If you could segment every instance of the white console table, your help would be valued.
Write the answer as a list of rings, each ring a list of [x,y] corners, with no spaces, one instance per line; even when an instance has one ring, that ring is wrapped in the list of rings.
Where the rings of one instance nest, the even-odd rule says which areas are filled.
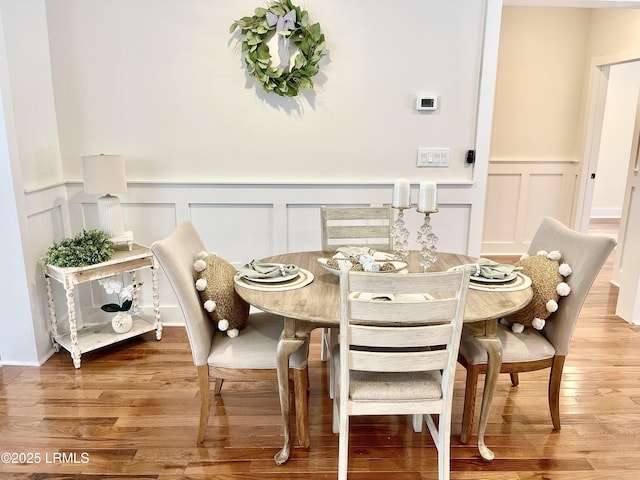
[[[55,351],[59,352],[59,345],[70,352],[75,368],[80,368],[82,354],[155,330],[157,341],[162,337],[162,325],[160,317],[158,279],[158,266],[152,253],[148,247],[134,243],[126,250],[116,249],[110,259],[104,262],[88,266],[63,268],[51,265],[44,266],[50,325],[50,333]],[[78,330],[76,322],[76,311],[74,299],[75,285],[123,273],[129,272],[132,277],[132,283],[135,283],[135,272],[146,268],[151,268],[154,312],[153,319],[140,315],[137,294],[134,290],[132,307],[133,325],[130,331],[120,334],[113,331],[110,322],[88,325]],[[65,291],[69,325],[69,334],[59,335],[51,279],[62,284]]]

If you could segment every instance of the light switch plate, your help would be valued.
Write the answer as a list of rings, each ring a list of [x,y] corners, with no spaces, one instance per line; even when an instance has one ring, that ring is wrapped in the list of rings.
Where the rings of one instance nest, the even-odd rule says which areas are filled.
[[[448,167],[450,162],[450,148],[435,148],[419,147],[417,157],[417,167]]]

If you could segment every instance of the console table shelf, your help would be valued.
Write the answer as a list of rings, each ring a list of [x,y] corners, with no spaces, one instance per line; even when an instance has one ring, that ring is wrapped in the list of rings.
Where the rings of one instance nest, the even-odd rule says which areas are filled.
[[[70,352],[75,368],[80,368],[82,354],[155,330],[157,340],[161,340],[162,324],[160,319],[157,264],[153,255],[148,247],[133,243],[128,250],[115,250],[111,258],[105,262],[82,267],[70,267],[66,268],[49,265],[44,265],[50,324],[50,333],[55,351],[59,351],[59,345]],[[133,326],[127,333],[114,333],[110,322],[85,325],[82,329],[77,328],[74,294],[76,285],[124,273],[130,273],[134,284],[136,271],[146,268],[151,268],[152,279],[154,318],[147,318],[140,314],[137,295],[134,290],[132,308]],[[69,327],[69,334],[59,334],[51,279],[62,284],[65,290]]]
[[[78,347],[81,353],[85,353],[119,342],[129,339],[156,329],[155,323],[147,318],[137,316],[133,316],[133,325],[130,331],[120,334],[114,332],[110,322],[86,325],[82,328],[78,330]],[[70,334],[64,334],[55,338],[56,342],[71,353],[73,346]]]

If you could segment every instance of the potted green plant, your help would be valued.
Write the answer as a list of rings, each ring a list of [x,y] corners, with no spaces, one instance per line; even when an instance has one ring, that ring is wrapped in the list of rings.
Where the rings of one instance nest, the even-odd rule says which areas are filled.
[[[71,267],[80,267],[100,263],[109,259],[113,253],[113,244],[106,233],[101,230],[85,230],[72,238],[64,238],[58,242],[55,242],[47,251],[44,258],[45,263],[51,265],[64,268]]]

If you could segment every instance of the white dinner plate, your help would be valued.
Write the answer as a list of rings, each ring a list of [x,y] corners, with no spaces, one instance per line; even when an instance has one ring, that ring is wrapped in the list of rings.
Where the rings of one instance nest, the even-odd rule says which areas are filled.
[[[507,283],[512,281],[517,278],[518,273],[516,270],[506,277],[499,279],[494,279],[482,277],[480,276],[470,275],[470,280],[474,282],[480,283],[491,284],[496,284]],[[452,267],[447,271],[453,271],[461,268],[465,268],[467,265],[460,265],[458,266]]]
[[[513,280],[517,277],[517,272],[515,272],[503,278],[486,278],[484,277],[471,275],[469,279],[475,282],[491,284],[494,283],[505,283],[509,282]]]
[[[286,282],[295,279],[300,273],[294,273],[296,274],[291,274],[283,276],[274,277],[260,278],[242,277],[249,281],[259,283],[277,283]]]
[[[282,276],[258,278],[247,277],[247,276],[242,277],[249,281],[259,283],[280,283],[290,281],[299,276],[299,272],[294,273]],[[278,265],[283,267],[287,265],[283,264],[272,264],[274,265]]]

